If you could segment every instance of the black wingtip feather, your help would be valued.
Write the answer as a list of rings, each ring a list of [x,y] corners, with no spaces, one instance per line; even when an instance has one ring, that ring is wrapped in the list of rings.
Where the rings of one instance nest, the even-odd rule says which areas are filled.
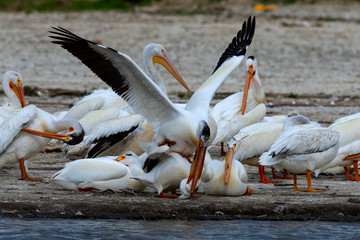
[[[246,51],[246,48],[251,44],[253,36],[254,36],[256,21],[255,20],[255,15],[252,20],[250,15],[248,19],[248,20],[243,23],[242,28],[233,39],[232,41],[223,53],[220,58],[217,65],[212,73],[216,72],[219,67],[228,59],[234,56],[236,56],[245,55]]]

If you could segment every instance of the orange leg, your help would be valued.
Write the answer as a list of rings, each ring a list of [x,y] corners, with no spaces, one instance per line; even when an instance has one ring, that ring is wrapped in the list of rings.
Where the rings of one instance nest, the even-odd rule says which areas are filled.
[[[354,160],[353,162],[353,166],[355,175],[355,181],[360,181],[359,173],[358,164],[358,160]]]
[[[259,165],[260,182],[261,183],[276,183],[277,181],[270,180],[266,179],[266,175],[265,172],[264,167],[263,165]]]
[[[21,173],[21,180],[36,181],[41,181],[44,179],[40,178],[30,178],[27,173],[26,170],[24,163],[24,159],[23,158],[19,160],[20,169]]]
[[[165,194],[162,192],[157,195],[161,198],[177,198],[181,195],[175,193],[169,194]]]
[[[274,168],[272,166],[271,170],[272,169],[273,178],[278,179],[293,179],[293,177],[288,176],[288,173],[286,169],[283,169],[283,176],[280,176],[276,175]]]
[[[244,195],[252,195],[253,194],[253,190],[249,187],[248,186]]]
[[[326,190],[316,190],[311,188],[311,171],[309,170],[308,169],[306,173],[307,175],[307,189],[299,189],[297,186],[297,174],[295,173],[293,173],[294,181],[294,191],[298,191],[315,192],[323,192]]]
[[[347,179],[351,181],[355,181],[355,178],[352,178],[350,175],[348,167],[344,167],[345,172],[346,176]]]

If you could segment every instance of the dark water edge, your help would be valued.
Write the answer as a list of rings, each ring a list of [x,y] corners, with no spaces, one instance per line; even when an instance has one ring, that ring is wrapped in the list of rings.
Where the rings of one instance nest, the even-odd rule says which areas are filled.
[[[310,221],[261,221],[245,220],[223,221],[188,221],[166,220],[157,221],[100,219],[49,219],[27,218],[10,218],[0,217],[0,239],[15,239],[19,240],[24,239],[28,240],[35,239],[146,239],[158,239],[162,238],[173,239],[275,239],[359,239],[359,232],[360,222],[355,222],[350,223],[342,222]]]

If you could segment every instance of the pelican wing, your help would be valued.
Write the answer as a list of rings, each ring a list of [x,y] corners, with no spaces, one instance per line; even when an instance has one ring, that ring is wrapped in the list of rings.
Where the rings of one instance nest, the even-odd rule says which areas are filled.
[[[213,73],[199,88],[192,96],[187,104],[186,109],[190,111],[203,112],[207,113],[210,103],[210,102],[218,88],[228,75],[240,64],[244,57],[247,49],[250,45],[255,31],[255,16],[252,21],[250,16],[248,20],[243,23],[242,28],[238,33],[233,39],[220,58],[216,67]]]
[[[109,156],[105,158],[95,159],[82,159],[67,163],[63,169],[56,173],[50,178],[54,179],[75,182],[80,182],[92,180],[95,181],[104,181],[123,177],[128,173],[127,167],[123,164],[110,159]],[[116,159],[115,155],[112,159]]]
[[[90,41],[80,37],[63,28],[59,27],[57,28],[52,28],[56,31],[50,31],[53,35],[49,37],[57,40],[51,42],[60,45],[84,63],[88,67],[102,80],[106,83],[120,96],[124,98],[132,108],[136,112],[144,116],[155,130],[164,121],[168,121],[176,117],[179,113],[177,109],[164,93],[158,87],[139,67],[130,57],[113,49]]]
[[[294,129],[284,132],[280,136],[275,142],[272,146],[269,151],[270,156],[274,157],[280,154],[294,155],[295,154],[305,154],[309,153],[322,152],[338,144],[339,138],[340,137],[338,132],[325,128],[312,128],[304,129],[297,127],[293,127]]]
[[[142,124],[145,119],[139,114],[132,114],[134,115],[126,116],[121,118],[101,123],[92,133],[85,137],[85,147],[86,147],[93,143],[97,144],[88,152],[87,157],[92,158],[96,157],[102,152],[124,139],[135,130],[137,129],[140,124]]]
[[[343,117],[337,120],[332,124],[328,127],[331,129],[339,132],[340,134],[340,142],[339,140],[340,147],[346,146],[346,145],[351,143],[360,139],[360,113],[356,113],[358,114],[354,114],[347,116]]]
[[[37,111],[37,107],[34,105],[29,105],[25,107],[20,109],[19,109],[11,114],[8,118],[1,123],[0,128],[0,153],[4,151],[11,143],[24,127],[35,118]]]
[[[240,160],[240,161],[246,159],[261,155],[264,152],[268,151],[280,135],[283,127],[286,116],[276,116],[271,118],[265,117],[263,121],[250,125],[241,129],[238,134],[234,136],[237,142],[237,149],[236,147],[234,158]]]

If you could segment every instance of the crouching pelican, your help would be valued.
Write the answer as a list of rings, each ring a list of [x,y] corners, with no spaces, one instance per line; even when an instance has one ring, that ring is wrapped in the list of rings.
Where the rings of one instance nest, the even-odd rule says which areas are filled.
[[[144,174],[141,161],[133,152],[129,152],[119,157],[111,156],[87,159],[80,159],[66,164],[64,168],[56,173],[51,177],[50,181],[69,190],[78,191],[105,191],[110,190],[115,192],[126,191],[124,190],[141,191],[146,187],[142,183],[132,178]]]
[[[199,88],[192,96],[184,109],[175,105],[141,69],[129,56],[110,48],[95,43],[80,37],[65,29],[61,28],[54,28],[51,38],[55,39],[53,43],[58,44],[78,58],[106,83],[118,94],[125,99],[134,111],[144,116],[153,128],[155,133],[153,140],[158,146],[167,145],[170,152],[177,152],[189,158],[195,152],[194,158],[190,172],[188,182],[192,180],[192,184],[191,192],[194,192],[197,182],[200,178],[203,168],[206,149],[211,143],[217,134],[209,129],[214,129],[210,124],[208,112],[211,100],[217,89],[225,79],[240,63],[243,59],[247,49],[252,41],[255,29],[255,18],[249,17],[248,21],[243,23],[242,30],[239,31],[221,57],[213,73]]]
[[[243,165],[237,160],[233,161],[234,153],[235,148],[236,150],[236,141],[234,138],[230,138],[227,142],[227,150],[226,157],[225,161],[212,160],[210,154],[207,154],[205,166],[204,171],[201,177],[200,187],[202,187],[205,193],[210,195],[229,196],[252,195],[252,190],[247,185],[248,177],[245,169]]]
[[[318,124],[311,123],[308,118],[301,115],[289,117],[285,120],[283,129],[279,137],[271,147],[268,152],[266,152],[261,155],[259,163],[262,165],[270,165],[282,169],[284,168],[293,173],[294,181],[294,191],[305,191],[312,192],[325,190],[315,190],[311,188],[311,173],[320,168],[326,165],[334,159],[337,154],[339,146],[339,139],[340,137],[338,132],[322,127]],[[307,177],[307,189],[299,189],[297,186],[297,173],[306,173]]]

